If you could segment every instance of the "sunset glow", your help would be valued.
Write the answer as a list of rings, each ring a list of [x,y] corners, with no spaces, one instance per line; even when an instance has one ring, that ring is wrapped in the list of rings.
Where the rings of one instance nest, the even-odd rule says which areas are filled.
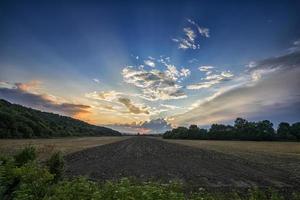
[[[271,119],[275,124],[281,121],[296,122],[300,117],[300,31],[300,4],[296,1],[262,1],[258,2],[244,1],[166,1],[141,3],[136,1],[98,2],[92,1],[84,4],[82,0],[70,4],[66,1],[50,3],[34,1],[20,2],[16,4],[5,1],[0,3],[1,20],[0,43],[0,98],[29,107],[73,117],[97,125],[105,125],[126,133],[161,133],[173,127],[194,124],[205,126],[215,123],[231,123],[237,116],[253,120]]]

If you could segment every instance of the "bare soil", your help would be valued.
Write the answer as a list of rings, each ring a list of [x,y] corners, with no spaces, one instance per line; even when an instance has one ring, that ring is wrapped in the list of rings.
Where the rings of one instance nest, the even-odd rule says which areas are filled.
[[[65,157],[67,165],[66,175],[70,177],[81,175],[89,177],[90,179],[102,181],[107,180],[117,180],[123,177],[133,177],[139,180],[155,180],[164,181],[177,180],[197,186],[209,188],[246,188],[255,186],[260,187],[289,188],[298,188],[300,184],[299,178],[288,171],[274,167],[273,165],[267,165],[247,160],[235,155],[223,153],[211,150],[198,148],[165,142],[161,140],[144,137],[133,137],[125,140],[105,145],[91,148],[70,154]]]

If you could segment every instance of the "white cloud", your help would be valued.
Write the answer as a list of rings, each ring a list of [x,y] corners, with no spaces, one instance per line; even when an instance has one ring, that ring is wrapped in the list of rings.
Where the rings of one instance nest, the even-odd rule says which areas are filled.
[[[137,87],[142,89],[143,95],[142,93],[141,97],[152,101],[160,100],[175,99],[185,98],[187,97],[181,89],[183,87],[179,85],[177,79],[184,75],[180,72],[179,72],[175,66],[166,64],[167,69],[164,71],[154,70],[136,69],[130,66],[126,67],[122,70],[122,74],[125,82],[132,84]]]
[[[187,27],[183,28],[184,37],[174,38],[171,40],[173,41],[177,43],[178,43],[178,48],[186,50],[187,49],[193,49],[193,50],[201,48],[199,47],[201,46],[197,43],[196,39],[199,35],[200,36],[207,38],[210,37],[208,28],[201,27],[196,23],[193,21],[189,19],[187,21],[193,25],[193,27]]]
[[[207,72],[212,70],[214,67],[212,66],[200,66],[198,69],[203,72]]]
[[[186,68],[182,68],[180,71],[180,75],[184,77],[188,77],[191,73],[191,71],[190,70]]]
[[[151,60],[146,60],[145,59],[144,64],[151,67],[155,67],[155,62]]]
[[[193,50],[198,49],[200,48],[200,45],[196,44],[193,42],[183,38],[178,38],[180,39],[171,39],[175,42],[179,43],[178,46],[179,49],[195,49]]]
[[[229,71],[222,71],[221,73],[217,74],[213,74],[213,71],[211,71],[215,68],[212,66],[201,66],[198,68],[201,72],[205,72],[206,73],[206,77],[201,79],[203,80],[203,82],[198,83],[189,85],[188,84],[187,89],[196,90],[198,89],[209,88],[213,86],[222,82],[228,81],[232,79],[234,75]]]
[[[100,80],[96,78],[94,78],[93,81],[97,83],[100,83]]]
[[[122,95],[123,95],[123,93],[114,91],[115,90],[110,90],[112,91],[103,91],[99,92],[93,91],[95,92],[85,94],[86,97],[89,98],[99,100],[111,101],[116,99]]]
[[[187,37],[189,41],[194,42],[196,37],[196,35],[192,29],[188,27],[187,27],[182,30],[186,33],[185,34]]]
[[[209,29],[204,27],[200,27],[196,22],[190,19],[187,19],[188,21],[189,22],[194,25],[195,25],[200,35],[204,37],[209,38],[210,36],[209,32],[210,33]]]
[[[171,110],[177,109],[181,108],[180,107],[172,105],[164,104],[160,104],[160,106],[164,107]]]

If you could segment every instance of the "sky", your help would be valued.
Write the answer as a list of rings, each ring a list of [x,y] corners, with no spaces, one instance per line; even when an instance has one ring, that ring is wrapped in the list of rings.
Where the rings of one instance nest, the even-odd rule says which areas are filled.
[[[282,121],[292,122],[300,121],[300,1],[233,1],[229,0],[161,1],[75,1],[0,1],[0,98],[29,107],[73,117],[93,124],[107,126],[126,133],[161,133],[173,127],[195,124],[201,127],[206,127],[214,123],[233,123],[235,118],[240,117],[255,121],[269,119],[276,125]]]

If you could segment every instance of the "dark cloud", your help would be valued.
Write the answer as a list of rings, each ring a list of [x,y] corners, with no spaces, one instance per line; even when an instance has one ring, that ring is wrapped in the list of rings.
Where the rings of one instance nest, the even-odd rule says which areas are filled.
[[[185,125],[193,123],[198,124],[205,125],[217,122],[222,122],[231,120],[237,117],[242,117],[256,119],[261,119],[261,117],[272,119],[276,116],[281,118],[296,119],[300,118],[299,112],[295,112],[295,109],[299,108],[299,102],[300,92],[299,88],[300,84],[300,56],[299,52],[295,52],[281,56],[272,58],[271,58],[257,62],[255,67],[250,69],[250,73],[243,76],[253,76],[255,73],[255,79],[250,79],[237,87],[233,87],[220,93],[210,100],[201,102],[198,106],[183,114],[175,116],[173,123],[181,125]]]
[[[300,51],[297,51],[276,57],[270,58],[263,60],[257,62],[254,67],[253,67],[249,69],[250,73],[252,71],[263,69],[276,69],[276,68],[280,69],[285,70],[297,67],[300,67],[299,65],[300,63]]]
[[[149,111],[145,108],[141,108],[133,104],[129,98],[121,97],[117,99],[119,100],[118,101],[124,105],[125,107],[126,105],[126,107],[130,113],[137,114],[149,114]]]
[[[151,132],[156,133],[162,133],[173,128],[171,126],[166,120],[162,119],[152,119],[154,120],[147,121],[141,124],[140,126],[144,128],[152,130],[151,131]]]
[[[23,84],[21,84],[21,83],[20,83],[12,85],[13,86],[9,88],[0,86],[0,98],[10,101],[10,102],[19,104],[37,109],[50,112],[55,112],[61,114],[72,116],[79,113],[87,113],[90,106],[78,104],[66,103],[58,103],[48,98],[44,95],[37,94],[31,93],[23,88],[19,86]]]
[[[169,124],[166,120],[162,119],[152,119],[154,120],[146,121],[141,123],[135,124],[137,123],[129,124],[125,124],[107,125],[110,127],[121,132],[126,133],[139,133],[137,132],[144,134],[156,134],[163,133],[168,130],[172,129],[171,124]]]

